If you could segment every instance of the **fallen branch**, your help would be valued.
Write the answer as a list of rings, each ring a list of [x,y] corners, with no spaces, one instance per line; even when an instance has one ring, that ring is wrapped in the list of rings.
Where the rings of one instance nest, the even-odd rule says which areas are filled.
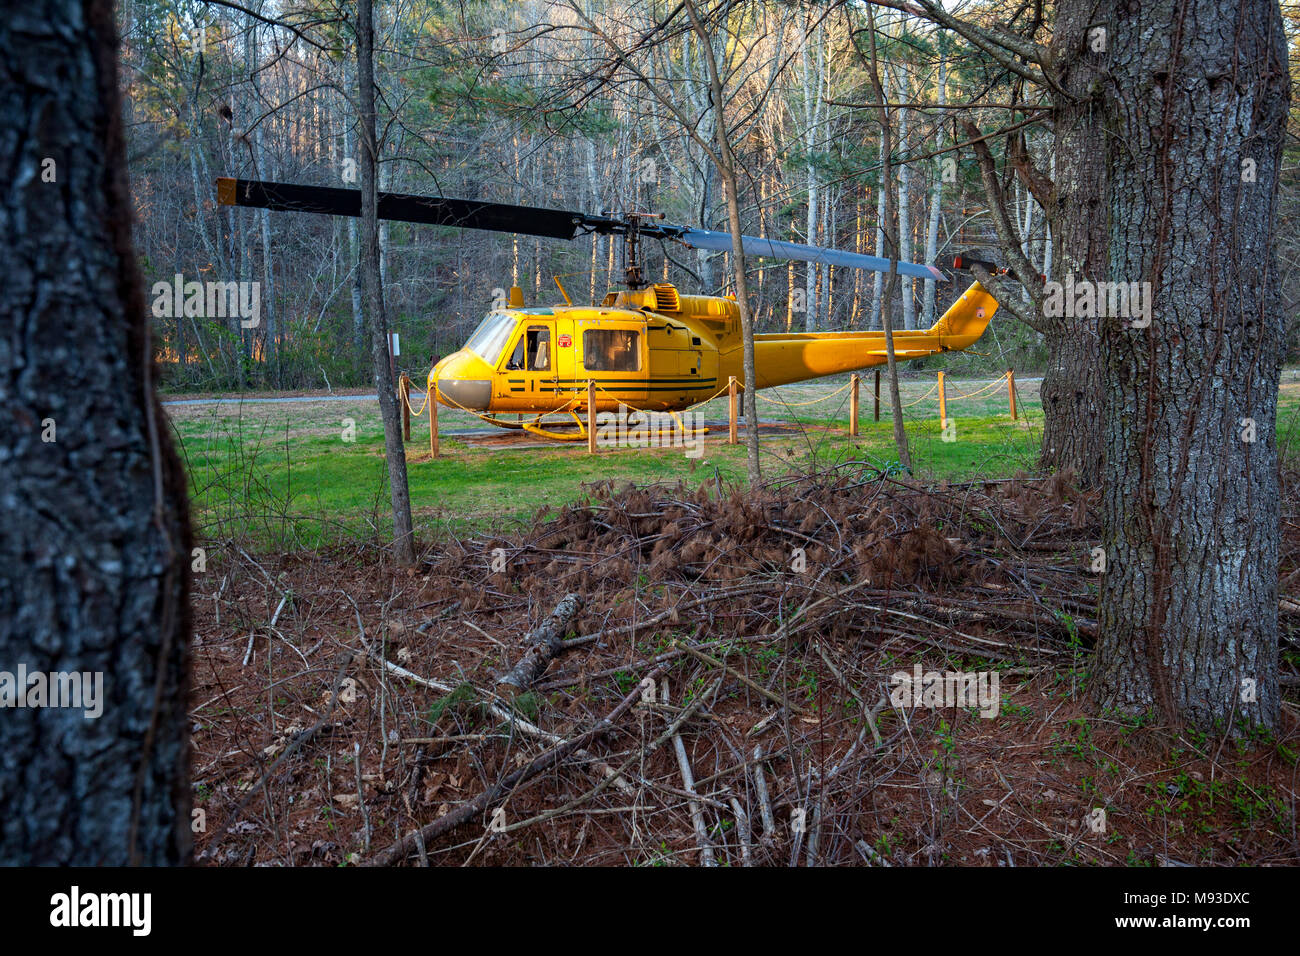
[[[775,841],[776,833],[776,827],[762,763],[764,758],[762,753],[761,746],[756,746],[753,755],[755,784],[760,803],[760,808],[764,831],[762,838],[762,842],[769,845]]]
[[[639,683],[610,713],[585,732],[556,746],[535,758],[525,766],[507,776],[474,798],[405,837],[364,864],[368,866],[390,865],[400,861],[416,850],[419,842],[428,843],[482,815],[489,807],[515,790],[519,785],[556,766],[569,756],[579,751],[613,729],[615,722],[643,697]],[[652,680],[658,679],[659,669],[647,676]]]
[[[749,817],[736,797],[731,797],[730,802],[737,821],[738,840],[740,846],[742,867],[752,867],[751,837]]]
[[[485,700],[483,704],[489,713],[526,735],[545,740],[553,745],[557,745],[563,742],[563,738],[544,730],[509,710]],[[422,677],[386,659],[383,664],[390,673],[434,690],[447,694],[453,693],[456,689],[437,681]],[[629,783],[618,776],[608,764],[593,757],[584,751],[579,751],[576,755],[582,758],[591,760],[595,768],[607,778],[612,778],[612,782],[624,793],[632,793],[633,789]]]
[[[582,597],[576,593],[570,593],[559,602],[550,616],[528,636],[525,643],[528,648],[519,662],[504,676],[498,681],[498,685],[511,688],[516,693],[529,687],[538,680],[545,671],[556,654],[564,648],[564,636],[570,624],[581,611],[584,603]]]
[[[719,668],[759,694],[780,706],[787,706],[792,712],[806,715],[807,711],[796,704],[786,702],[778,695],[768,690],[745,676],[735,669],[721,661],[689,645],[679,645],[686,653],[711,666]]]
[[[688,795],[688,805],[700,852],[700,865],[707,867],[716,866],[713,850],[709,842],[707,828],[699,802],[695,798],[695,793],[693,776],[684,744],[679,734],[673,733],[672,741],[684,789]],[[668,704],[668,693],[665,681],[661,697],[663,703]]]

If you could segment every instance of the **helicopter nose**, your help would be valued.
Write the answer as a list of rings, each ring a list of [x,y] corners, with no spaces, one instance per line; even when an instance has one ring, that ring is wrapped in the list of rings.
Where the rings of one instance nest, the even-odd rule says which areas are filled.
[[[481,359],[462,350],[441,360],[432,370],[429,377],[431,387],[436,386],[436,393],[444,405],[475,411],[487,411],[491,396],[491,380],[482,376],[490,371]]]

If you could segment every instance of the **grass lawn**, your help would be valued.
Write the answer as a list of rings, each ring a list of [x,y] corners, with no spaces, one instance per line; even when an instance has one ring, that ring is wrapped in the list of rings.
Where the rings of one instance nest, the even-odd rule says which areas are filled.
[[[321,402],[307,398],[291,403],[167,407],[190,476],[195,525],[202,538],[251,537],[259,544],[275,548],[317,547],[355,537],[385,534],[389,523],[382,429],[377,402],[360,399]],[[414,419],[407,449],[409,483],[420,536],[467,533],[528,520],[542,505],[558,506],[582,496],[582,484],[602,480],[644,482],[680,480],[693,484],[716,478],[743,484],[746,475],[744,445],[726,446],[726,401],[720,398],[702,408],[705,420],[725,423],[712,428],[699,457],[688,457],[685,449],[606,449],[590,457],[585,444],[547,443],[532,438],[500,444],[475,436],[442,438],[440,459],[430,461],[426,418]],[[1042,414],[1035,382],[1017,382],[1019,421],[1009,419],[1005,386],[990,388],[991,380],[948,381],[948,416],[956,423],[946,442],[940,430],[933,374],[923,373],[902,383],[901,394],[915,473],[932,478],[1004,477],[1032,469],[1041,437]],[[871,378],[863,379],[861,436],[848,437],[849,399],[846,376],[759,393],[759,420],[782,425],[763,436],[764,476],[815,470],[849,459],[884,468],[896,462],[887,394],[882,394],[881,422],[872,421]],[[1283,378],[1278,439],[1294,453],[1300,442],[1300,378],[1290,372]],[[482,426],[467,414],[440,411],[442,435]]]

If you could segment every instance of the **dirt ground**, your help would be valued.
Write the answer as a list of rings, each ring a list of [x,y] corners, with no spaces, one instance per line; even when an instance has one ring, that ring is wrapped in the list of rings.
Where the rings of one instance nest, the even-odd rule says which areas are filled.
[[[256,555],[232,541],[209,542],[208,570],[196,577],[193,708],[195,805],[205,811],[196,849],[208,865],[790,865],[1297,864],[1297,643],[1300,638],[1300,524],[1293,504],[1284,519],[1282,622],[1286,700],[1278,733],[1248,738],[1191,734],[1138,717],[1097,712],[1086,685],[1097,587],[1087,558],[1099,533],[1094,502],[1061,477],[926,486],[848,464],[744,496],[716,486],[588,487],[586,501],[540,515],[524,533],[429,542],[416,569],[394,568],[377,545],[316,554]],[[892,674],[920,670],[997,674],[996,706],[894,706]],[[539,639],[548,620],[560,647],[539,681],[518,690],[498,682]],[[582,609],[572,618],[550,620],[569,594]]]

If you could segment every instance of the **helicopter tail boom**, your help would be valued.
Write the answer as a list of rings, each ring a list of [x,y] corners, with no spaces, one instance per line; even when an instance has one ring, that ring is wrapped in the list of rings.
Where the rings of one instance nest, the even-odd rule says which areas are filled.
[[[998,307],[998,303],[979,282],[974,282],[926,333],[937,337],[941,340],[943,349],[958,350],[967,348],[980,338]]]
[[[759,388],[767,388],[885,364],[887,360],[884,332],[851,331],[847,332],[782,333],[755,335],[755,365]],[[897,330],[893,335],[895,357],[899,360],[909,360],[941,352],[966,349],[981,337],[997,308],[996,300],[977,282],[972,284],[935,325],[925,330]],[[719,376],[733,375],[742,380],[741,351],[738,345],[720,356]]]

